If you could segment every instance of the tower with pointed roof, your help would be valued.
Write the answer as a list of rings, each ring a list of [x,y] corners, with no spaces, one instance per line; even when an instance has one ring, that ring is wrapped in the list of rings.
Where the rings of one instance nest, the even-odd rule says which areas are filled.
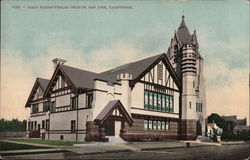
[[[193,34],[190,33],[184,19],[184,15],[183,14],[181,23],[177,31],[175,31],[174,36],[171,40],[171,43],[167,53],[168,59],[169,59],[179,78],[182,82],[182,104],[181,111],[182,115],[181,119],[180,128],[181,136],[186,139],[192,139],[194,135],[198,135],[205,134],[205,127],[206,107],[206,103],[205,82],[203,74],[203,59],[199,52],[199,46],[195,29]]]

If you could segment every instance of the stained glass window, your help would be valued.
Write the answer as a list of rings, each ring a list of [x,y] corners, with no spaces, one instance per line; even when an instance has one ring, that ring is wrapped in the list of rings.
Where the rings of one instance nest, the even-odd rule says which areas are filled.
[[[148,95],[148,91],[145,91],[144,98],[145,102],[144,103],[144,108],[147,109],[149,108],[148,100],[149,101]]]
[[[144,130],[147,130],[148,128],[148,120],[144,120]]]
[[[153,129],[152,122],[152,120],[149,120],[149,127],[147,128],[152,129]]]
[[[153,121],[153,130],[157,130],[157,121]]]
[[[154,110],[157,110],[157,93],[154,93]]]
[[[161,111],[162,103],[162,97],[160,93],[157,94],[158,100],[158,111]]]

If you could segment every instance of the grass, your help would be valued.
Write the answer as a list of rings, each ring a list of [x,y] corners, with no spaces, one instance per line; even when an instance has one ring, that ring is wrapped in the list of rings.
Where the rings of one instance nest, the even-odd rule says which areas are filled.
[[[57,146],[73,146],[73,144],[77,144],[88,143],[86,142],[80,142],[64,141],[48,140],[36,139],[20,138],[15,139],[17,138],[13,139],[9,139],[9,140],[19,142],[31,143],[36,144],[54,145]]]
[[[7,142],[0,141],[0,151],[13,150],[18,150],[33,149],[42,149],[49,148],[51,147],[36,146],[24,144],[20,144]]]

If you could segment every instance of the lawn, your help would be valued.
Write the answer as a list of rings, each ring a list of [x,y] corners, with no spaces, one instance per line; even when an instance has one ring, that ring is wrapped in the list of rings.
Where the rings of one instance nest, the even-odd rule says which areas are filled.
[[[20,138],[16,138],[14,139],[10,139],[8,140],[19,142],[31,143],[36,144],[54,145],[57,146],[73,146],[73,144],[78,144],[87,143],[89,142],[78,142],[66,141],[62,141],[48,140],[36,139]]]
[[[6,142],[0,141],[0,151],[13,150],[18,150],[33,149],[41,149],[50,148],[50,147],[34,146],[33,145],[21,144]]]

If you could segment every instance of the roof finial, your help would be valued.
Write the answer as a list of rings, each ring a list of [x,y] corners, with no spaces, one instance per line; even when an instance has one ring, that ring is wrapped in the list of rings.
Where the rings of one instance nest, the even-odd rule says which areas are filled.
[[[182,18],[183,21],[185,17],[184,14],[184,10],[182,10],[182,15],[183,13]]]

